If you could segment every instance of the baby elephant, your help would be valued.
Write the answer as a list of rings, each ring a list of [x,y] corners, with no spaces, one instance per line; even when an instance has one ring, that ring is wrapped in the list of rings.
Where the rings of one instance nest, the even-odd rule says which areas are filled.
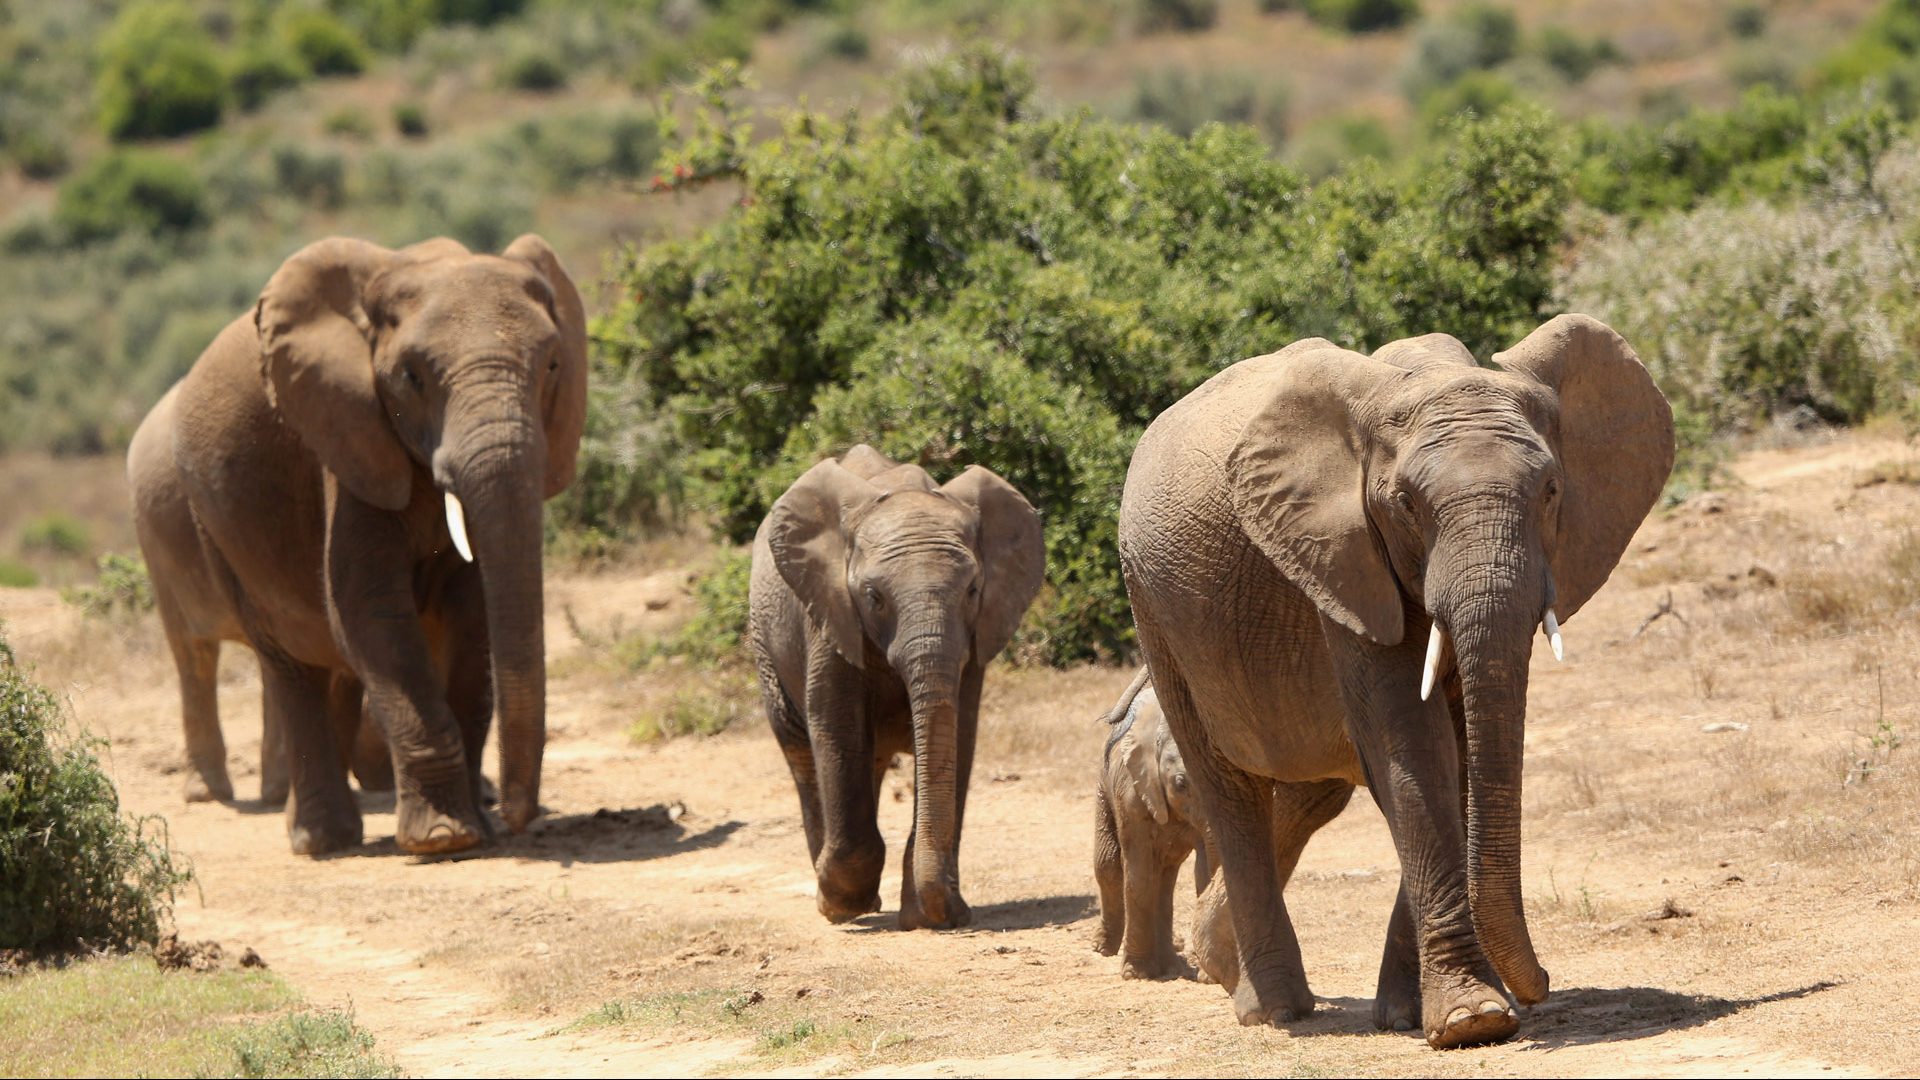
[[[1100,893],[1101,923],[1096,947],[1106,956],[1124,949],[1122,974],[1127,978],[1170,979],[1181,972],[1173,937],[1173,895],[1178,871],[1190,853],[1197,853],[1195,872],[1196,890],[1204,890],[1211,875],[1201,824],[1181,755],[1168,728],[1144,667],[1106,719],[1113,729],[1106,746],[1098,793],[1095,829],[1095,871]]]

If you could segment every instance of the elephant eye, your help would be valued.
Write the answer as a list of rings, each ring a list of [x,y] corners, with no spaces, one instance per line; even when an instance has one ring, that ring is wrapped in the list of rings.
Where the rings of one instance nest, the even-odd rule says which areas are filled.
[[[883,607],[883,599],[878,590],[871,586],[866,586],[862,588],[870,605],[876,609]]]
[[[1558,479],[1550,478],[1545,487],[1545,498],[1550,501],[1556,498],[1560,492],[1560,485]]]
[[[403,369],[403,377],[410,387],[416,390],[420,390],[423,386],[423,382],[418,374],[410,365]]]
[[[1403,510],[1409,513],[1414,512],[1414,497],[1410,490],[1403,488],[1397,490],[1393,496],[1395,503]]]
[[[969,584],[967,592],[968,599],[972,599],[977,597],[979,593],[979,585],[977,581]]]

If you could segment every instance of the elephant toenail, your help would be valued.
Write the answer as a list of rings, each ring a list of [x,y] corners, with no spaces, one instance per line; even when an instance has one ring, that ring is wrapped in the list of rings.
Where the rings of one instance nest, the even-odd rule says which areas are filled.
[[[1481,1003],[1479,1010],[1480,1015],[1492,1015],[1506,1012],[1506,1008],[1503,1003],[1492,1001],[1486,1001]]]
[[[1473,1016],[1472,1011],[1463,1006],[1452,1010],[1447,1017],[1446,1026],[1450,1028],[1468,1020]]]

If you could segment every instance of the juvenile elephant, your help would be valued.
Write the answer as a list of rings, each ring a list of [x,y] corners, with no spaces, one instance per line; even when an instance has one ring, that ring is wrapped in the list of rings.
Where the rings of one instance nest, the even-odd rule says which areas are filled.
[[[152,535],[156,584],[170,595],[167,628],[182,670],[191,757],[211,793],[224,778],[205,733],[218,722],[194,701],[209,693],[210,642],[240,636],[259,656],[268,726],[278,717],[289,761],[288,829],[294,852],[315,855],[358,844],[362,827],[330,716],[344,721],[356,682],[389,745],[397,795],[397,843],[410,854],[457,851],[480,843],[490,830],[479,808],[479,760],[496,702],[501,715],[502,817],[517,832],[536,815],[546,719],[541,560],[543,502],[571,482],[585,411],[585,318],[579,295],[548,244],[529,234],[492,257],[442,238],[397,251],[344,237],[319,241],[292,255],[269,280],[252,312],[230,323],[141,427],[131,468],[144,536]],[[182,524],[181,495],[200,556]]]
[[[234,799],[219,718],[216,685],[219,652],[223,642],[248,643],[238,612],[216,581],[191,509],[169,437],[174,428],[178,387],[165,394],[136,432],[129,449],[129,477],[138,539],[152,579],[156,606],[175,661],[179,680],[188,769],[184,792],[189,802]],[[329,722],[336,739],[364,790],[392,790],[393,780],[389,751],[376,723],[361,725],[363,688],[350,672],[335,672],[328,693]],[[263,697],[262,734],[259,769],[261,802],[275,807],[284,803],[290,791],[283,719],[272,700]]]
[[[768,716],[795,780],[822,914],[837,923],[880,909],[879,884],[886,852],[877,824],[877,790],[895,754],[912,753],[915,767],[914,823],[906,845],[899,924],[905,929],[967,926],[972,916],[960,893],[957,859],[973,755],[984,669],[1010,639],[1043,580],[1044,556],[1039,516],[1020,493],[990,470],[974,465],[943,486],[915,465],[898,465],[864,444],[810,469],[776,502],[758,531],[752,553],[749,636]]]
[[[1108,957],[1124,949],[1122,973],[1125,978],[1165,979],[1179,973],[1173,934],[1173,896],[1179,870],[1189,855],[1198,852],[1194,875],[1196,892],[1205,890],[1211,876],[1198,809],[1194,806],[1187,772],[1144,668],[1106,718],[1113,728],[1104,748],[1103,766],[1096,797],[1095,866],[1101,917],[1097,950]]]
[[[1403,874],[1381,965],[1373,1019],[1384,1028],[1420,1027],[1435,1048],[1504,1039],[1519,1028],[1507,996],[1537,1003],[1549,988],[1527,932],[1520,893],[1520,796],[1528,666],[1534,629],[1543,625],[1558,656],[1560,628],[1604,582],[1667,479],[1674,453],[1671,410],[1626,341],[1592,317],[1560,315],[1483,369],[1456,339],[1439,334],[1388,344],[1369,358],[1315,339],[1229,367],[1156,419],[1138,444],[1125,485],[1118,536],[1124,572],[1154,684],[1217,845],[1240,962],[1233,1000],[1243,1024],[1303,1018],[1314,1006],[1281,892],[1309,835],[1339,813],[1357,784],[1367,785],[1391,827]]]

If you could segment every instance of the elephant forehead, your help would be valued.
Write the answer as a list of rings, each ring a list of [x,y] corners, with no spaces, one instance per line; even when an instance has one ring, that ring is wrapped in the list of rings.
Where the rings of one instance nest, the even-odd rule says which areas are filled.
[[[857,527],[856,539],[860,547],[879,557],[894,557],[936,541],[950,543],[969,550],[977,544],[978,518],[967,508],[939,492],[908,489],[888,492],[881,496]]]
[[[1432,365],[1386,385],[1383,399],[1376,402],[1385,424],[1424,433],[1429,437],[1442,437],[1456,429],[1463,431],[1505,429],[1539,431],[1551,428],[1557,411],[1552,394],[1534,380],[1504,372],[1458,365]]]

